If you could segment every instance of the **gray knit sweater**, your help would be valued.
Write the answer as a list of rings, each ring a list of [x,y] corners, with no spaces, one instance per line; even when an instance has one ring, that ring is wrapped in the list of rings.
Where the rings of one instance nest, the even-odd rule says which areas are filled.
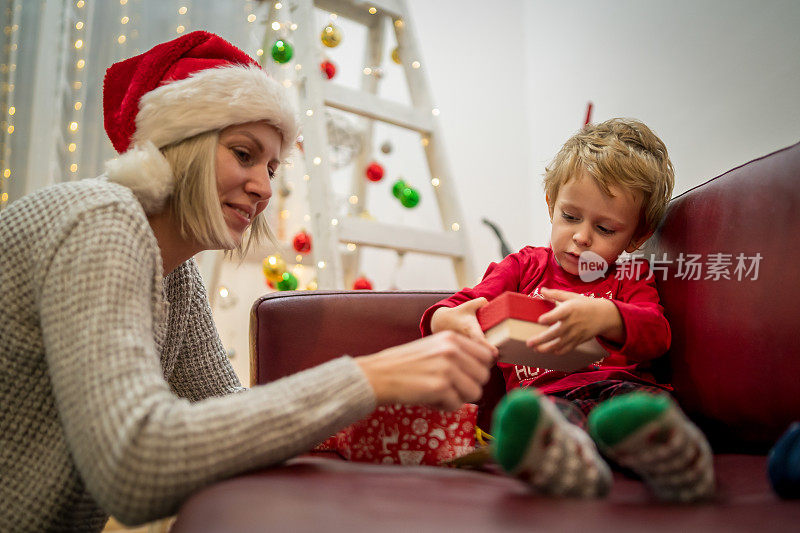
[[[195,262],[189,260],[163,279],[159,248],[142,209],[129,190],[100,178],[57,185],[41,190],[12,204],[0,214],[0,531],[100,531],[109,514],[130,525],[173,514],[187,495],[213,482],[252,468],[274,464],[306,450],[335,431],[367,415],[375,406],[374,394],[366,378],[350,357],[343,357],[283,380],[249,390],[242,389],[227,359],[211,317],[206,295]]]

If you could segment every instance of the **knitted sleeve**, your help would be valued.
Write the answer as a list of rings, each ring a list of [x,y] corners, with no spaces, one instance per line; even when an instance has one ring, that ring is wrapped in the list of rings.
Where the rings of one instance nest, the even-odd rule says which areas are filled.
[[[219,337],[212,315],[205,288],[195,261],[191,259],[180,266],[166,278],[167,296],[171,303],[173,315],[170,320],[170,327],[176,330],[172,335],[180,337],[172,341],[181,344],[176,350],[174,366],[169,378],[169,383],[175,393],[192,401],[196,401],[210,397],[245,391],[232,367]],[[179,312],[180,316],[173,316]]]
[[[342,427],[367,415],[375,406],[374,394],[364,375],[351,358],[345,357],[244,393],[206,399],[194,403],[176,396],[164,379],[154,340],[159,325],[154,319],[153,285],[161,279],[155,275],[152,236],[140,217],[115,204],[86,212],[59,244],[46,273],[39,304],[46,358],[56,404],[70,452],[83,483],[101,507],[124,523],[133,525],[172,514],[189,494],[210,483],[253,468],[274,464],[304,451]]]

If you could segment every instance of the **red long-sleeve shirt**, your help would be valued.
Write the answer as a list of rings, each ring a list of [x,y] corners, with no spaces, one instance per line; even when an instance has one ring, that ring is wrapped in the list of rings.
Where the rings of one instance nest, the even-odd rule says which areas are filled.
[[[559,289],[590,296],[610,299],[621,313],[625,334],[625,341],[621,346],[597,336],[598,341],[609,351],[609,355],[600,363],[575,372],[564,372],[502,363],[498,363],[505,377],[507,390],[534,385],[544,394],[564,392],[600,380],[624,380],[671,389],[669,385],[657,382],[650,370],[652,360],[666,352],[670,345],[671,335],[647,261],[639,259],[625,267],[613,264],[604,277],[587,283],[561,269],[549,247],[526,247],[518,252],[509,255],[499,263],[491,263],[480,283],[472,288],[466,288],[428,308],[423,314],[420,325],[423,335],[431,334],[430,323],[434,311],[440,307],[453,307],[479,297],[485,297],[490,301],[504,292],[511,291],[539,297],[541,288]]]

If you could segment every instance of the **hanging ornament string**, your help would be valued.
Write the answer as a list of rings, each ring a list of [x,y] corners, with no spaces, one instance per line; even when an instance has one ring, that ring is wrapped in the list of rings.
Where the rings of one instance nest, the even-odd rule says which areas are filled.
[[[397,256],[396,263],[390,279],[389,288],[391,290],[398,290],[398,286],[397,281],[398,275],[402,267],[405,257],[405,251],[398,251]]]

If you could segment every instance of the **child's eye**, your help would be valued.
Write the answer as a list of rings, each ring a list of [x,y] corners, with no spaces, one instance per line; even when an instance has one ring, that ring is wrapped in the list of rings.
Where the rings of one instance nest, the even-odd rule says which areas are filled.
[[[607,235],[613,235],[615,232],[615,230],[607,228],[603,226],[598,225],[597,228],[602,234]]]
[[[575,217],[567,213],[562,211],[562,217],[567,220],[571,221],[575,221],[578,220],[577,217]]]

